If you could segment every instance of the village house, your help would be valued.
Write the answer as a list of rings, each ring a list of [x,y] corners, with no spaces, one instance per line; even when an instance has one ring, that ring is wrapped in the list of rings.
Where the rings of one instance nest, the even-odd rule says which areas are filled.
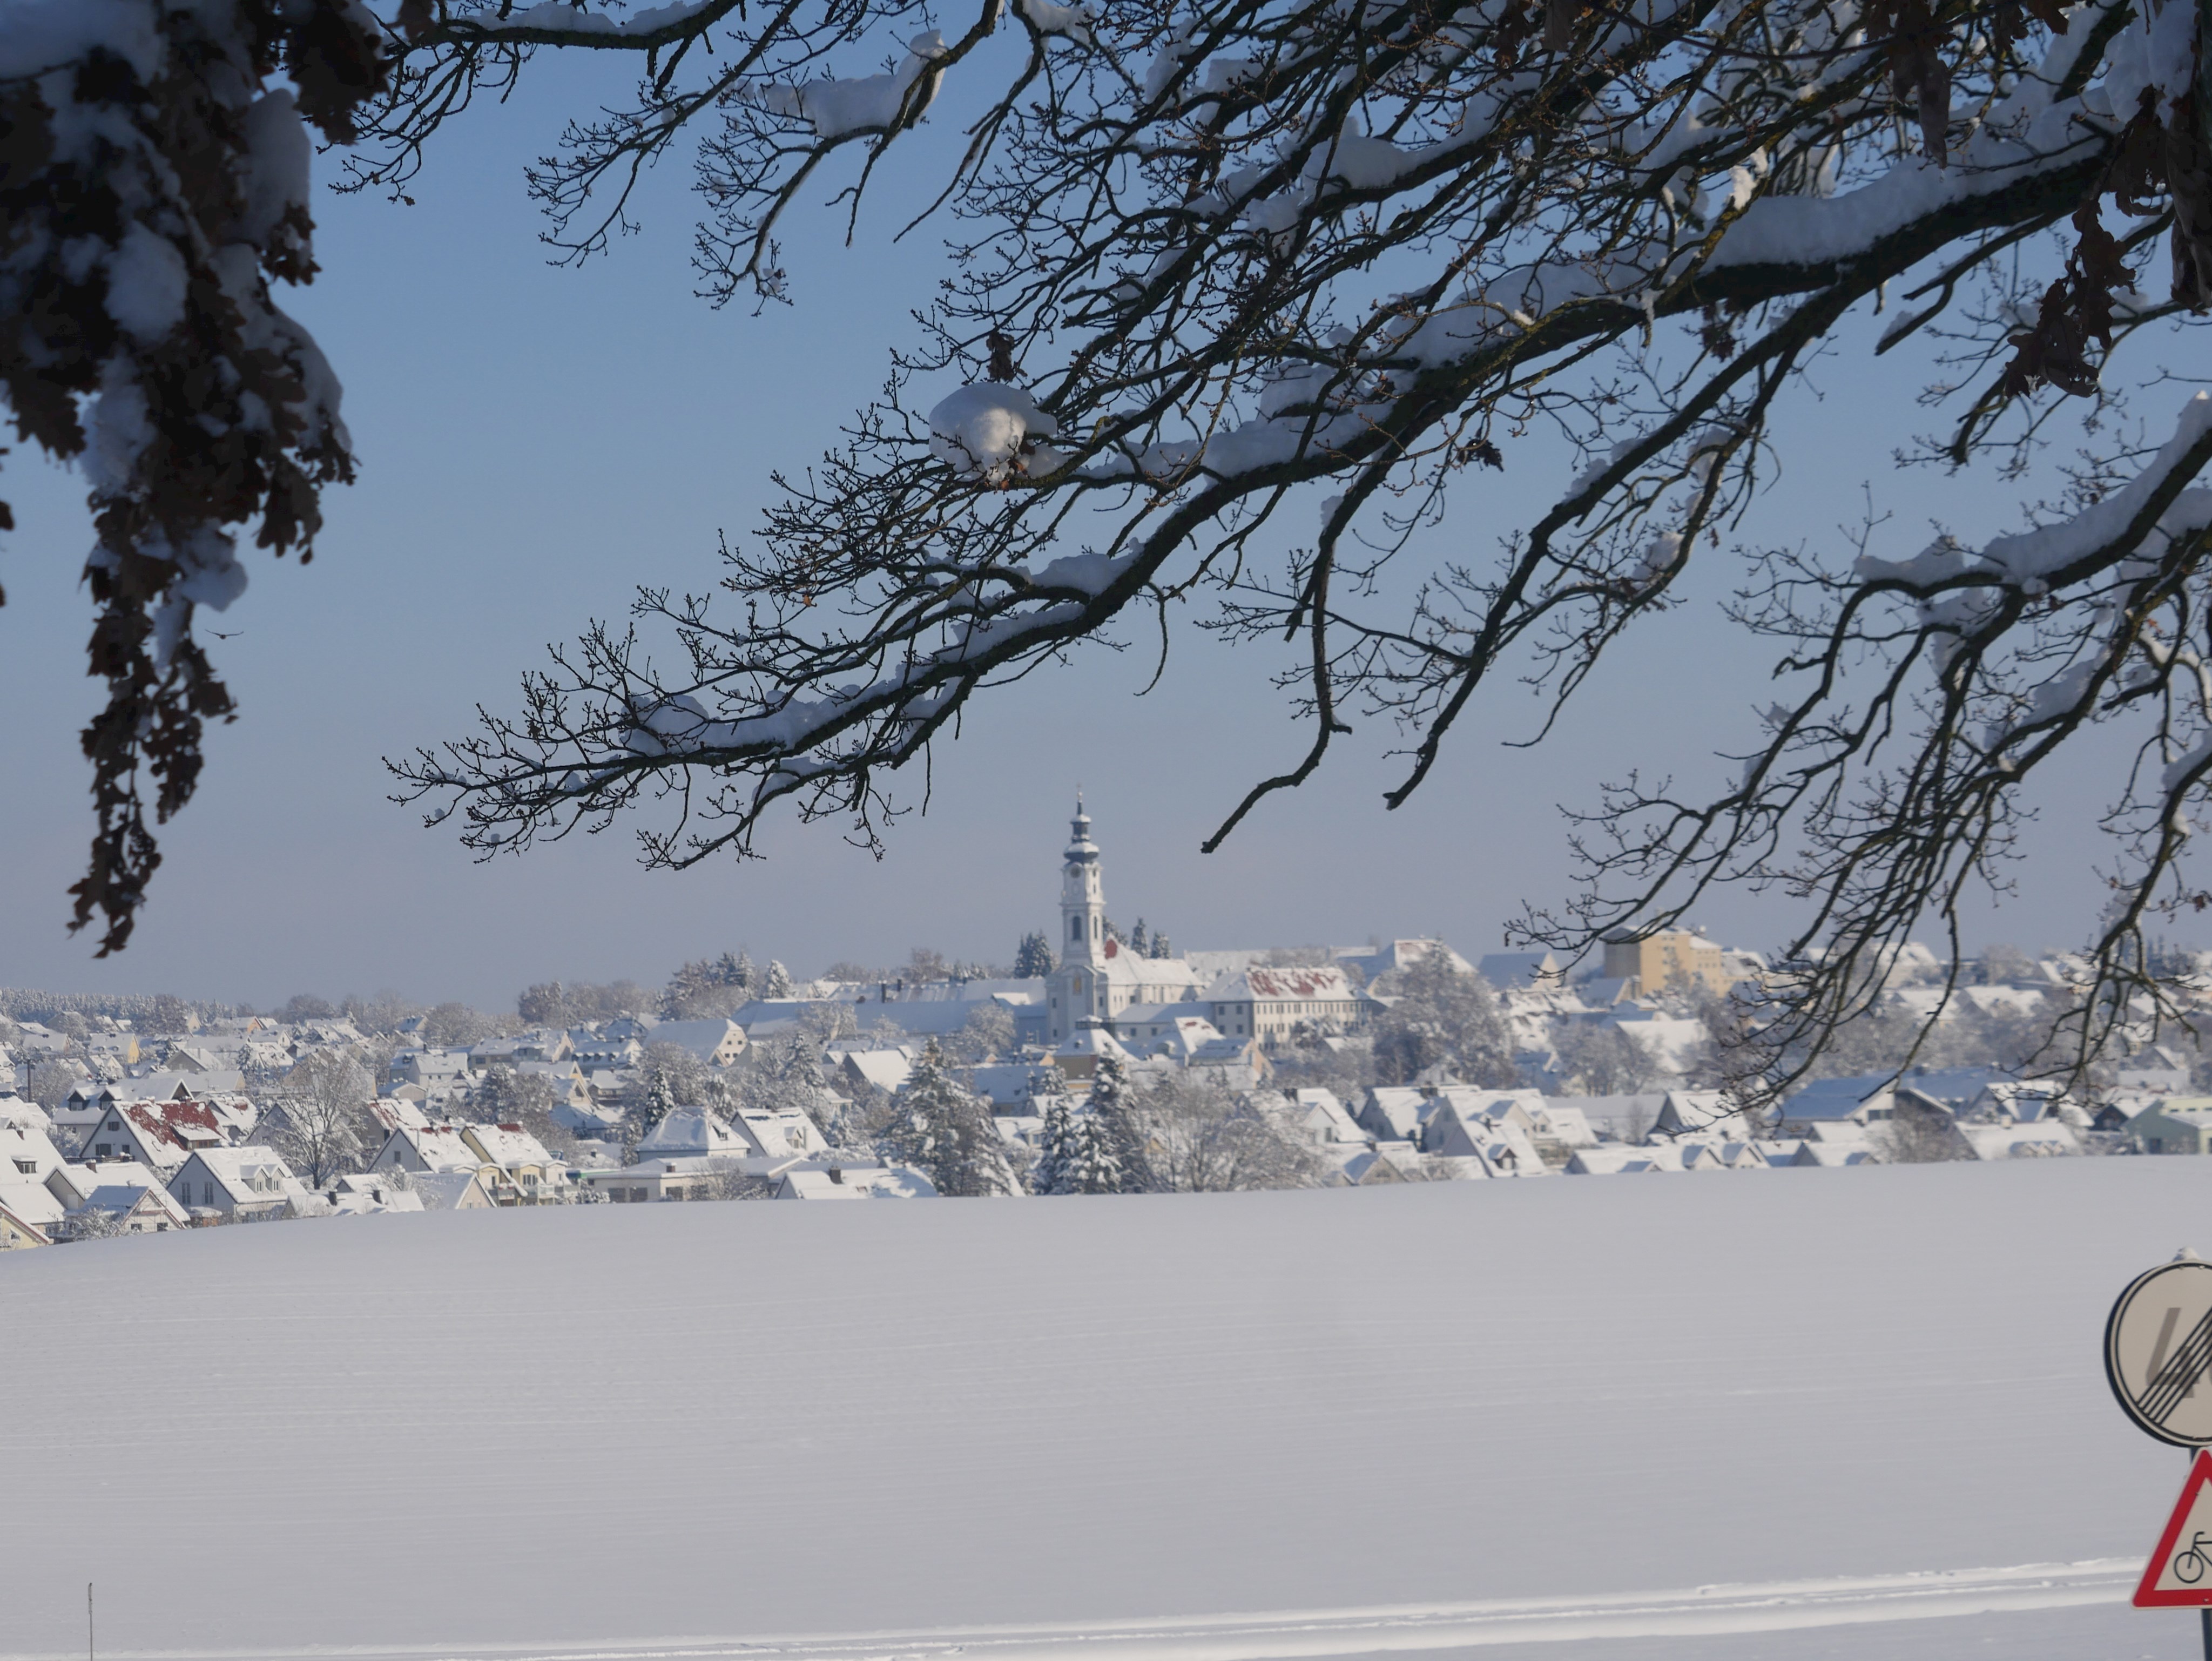
[[[296,1201],[307,1201],[311,1196],[279,1154],[269,1147],[199,1149],[190,1155],[167,1184],[167,1191],[177,1203],[194,1212],[210,1213],[229,1222],[263,1221],[288,1215]]]
[[[370,1174],[348,1174],[334,1179],[322,1194],[333,1215],[359,1215],[422,1211],[426,1209],[422,1197],[410,1188],[402,1189],[388,1173],[383,1178]]]
[[[103,1180],[92,1189],[81,1206],[72,1211],[64,1227],[65,1234],[82,1230],[93,1215],[110,1220],[123,1232],[134,1234],[166,1232],[191,1226],[189,1213],[160,1185],[158,1175],[133,1166],[143,1180]],[[112,1166],[100,1167],[103,1178],[108,1178],[120,1167]]]
[[[1894,1094],[1882,1074],[1822,1079],[1808,1083],[1782,1104],[1776,1128],[1782,1137],[1813,1137],[1817,1127],[1846,1125],[1863,1127],[1894,1118]]]
[[[491,1185],[487,1183],[482,1168],[470,1170],[404,1173],[408,1191],[415,1195],[423,1210],[464,1210],[498,1209],[499,1201]],[[373,1178],[393,1173],[389,1172],[368,1173]]]
[[[2212,1095],[2179,1095],[2160,1098],[2127,1122],[2127,1136],[2142,1152],[2153,1155],[2203,1155],[2212,1149]]]
[[[636,1153],[640,1161],[713,1158],[743,1159],[757,1151],[752,1141],[732,1130],[728,1125],[705,1108],[681,1107],[669,1111],[637,1143]]]
[[[536,1138],[514,1124],[492,1125],[465,1124],[458,1128],[463,1143],[504,1178],[501,1197],[505,1203],[527,1205],[556,1203],[568,1197],[561,1167]]]
[[[451,1125],[441,1125],[424,1130],[404,1126],[393,1130],[368,1165],[371,1172],[396,1167],[413,1173],[477,1171],[496,1163],[489,1161]]]
[[[1648,997],[1664,991],[1697,988],[1724,997],[1738,977],[1723,947],[1690,931],[1664,931],[1642,937],[1614,937],[1604,942],[1601,979],[1634,983],[1633,997]]]
[[[706,1065],[726,1066],[736,1062],[748,1048],[747,1031],[734,1021],[725,1019],[663,1021],[652,1028],[647,1045],[669,1044],[682,1048]]]
[[[16,1173],[9,1167],[0,1167],[0,1250],[22,1248],[55,1243],[66,1213],[66,1205],[46,1182]]]

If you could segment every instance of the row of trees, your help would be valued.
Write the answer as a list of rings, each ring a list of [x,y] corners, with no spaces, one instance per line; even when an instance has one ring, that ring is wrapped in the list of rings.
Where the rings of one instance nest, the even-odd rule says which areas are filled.
[[[1133,1088],[1119,1060],[1102,1057],[1083,1101],[1059,1096],[1048,1106],[1037,1158],[1028,1172],[1020,1171],[986,1103],[957,1084],[933,1043],[917,1063],[877,1146],[885,1157],[921,1168],[948,1197],[1218,1191],[1308,1186],[1318,1180],[1321,1169],[1310,1151],[1254,1108],[1217,1088],[1182,1079],[1168,1079],[1143,1092]]]

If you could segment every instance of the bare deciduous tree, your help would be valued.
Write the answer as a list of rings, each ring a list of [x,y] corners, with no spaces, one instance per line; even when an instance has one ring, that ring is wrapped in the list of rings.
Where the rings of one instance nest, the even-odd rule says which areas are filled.
[[[286,1161],[310,1187],[319,1189],[333,1176],[356,1168],[373,1155],[382,1136],[368,1109],[375,1096],[374,1082],[362,1064],[340,1051],[311,1051],[298,1059],[280,1086],[275,1144]]]
[[[1164,1079],[1143,1094],[1136,1106],[1147,1143],[1147,1168],[1151,1185],[1161,1192],[1206,1192],[1295,1188],[1316,1185],[1320,1175],[1319,1165],[1308,1147],[1285,1135],[1263,1114],[1211,1083],[1176,1076]]]
[[[626,223],[642,171],[691,146],[705,204],[696,256],[709,294],[768,302],[788,282],[777,251],[794,205],[843,167],[841,212],[860,212],[878,164],[933,106],[957,107],[965,141],[933,203],[952,226],[953,276],[901,351],[884,394],[726,557],[726,598],[654,587],[626,626],[595,626],[476,736],[400,770],[475,848],[505,851],[660,803],[646,856],[653,864],[750,852],[763,817],[780,806],[873,840],[894,779],[952,729],[969,701],[1118,624],[1161,640],[1195,599],[1232,641],[1281,640],[1309,732],[1299,763],[1227,803],[1214,845],[1270,792],[1311,778],[1356,712],[1396,724],[1405,771],[1387,803],[1421,785],[1477,698],[1531,680],[1555,711],[1619,640],[1677,597],[1692,561],[1730,560],[1737,615],[1780,677],[1764,727],[1730,746],[1727,779],[1710,789],[1632,777],[1586,816],[1584,882],[1570,904],[1531,912],[1528,938],[1586,949],[1595,937],[1677,924],[1717,883],[1771,884],[1809,901],[1790,974],[1760,1014],[1740,1076],[1771,1091],[1878,998],[1893,949],[1931,914],[1952,937],[1967,894],[2002,878],[2024,796],[2086,732],[2127,765],[2112,786],[2111,898],[2062,1048],[2092,1053],[2130,997],[2166,1008],[2145,931],[2165,912],[2212,905],[2181,863],[2212,772],[2212,689],[2194,644],[2205,608],[2212,397],[2126,417],[2124,359],[2166,376],[2212,282],[2212,186],[2193,9],[2101,0],[1132,0],[1109,8],[982,0],[942,33],[916,0],[763,10],[710,0],[627,20],[587,9],[402,0],[388,91],[352,161],[361,186],[402,191],[441,128],[568,51],[635,76],[629,95],[586,97],[560,150],[530,174],[568,258],[595,255]],[[2027,534],[1945,537],[1907,559],[1842,548],[1718,549],[1780,462],[1778,418],[1853,312],[1887,306],[1877,350],[1933,343],[1946,427],[1908,458],[1961,469],[1978,461],[2028,478],[2067,398],[2082,401],[2082,448],[2053,470]],[[1496,556],[1441,555],[1420,537],[1449,493],[1487,470],[1538,465],[1526,436],[1564,440],[1578,464]],[[117,658],[132,709],[151,676],[196,722],[224,704],[201,658],[134,646]],[[321,406],[299,401],[287,512],[345,457]],[[147,859],[120,855],[83,897],[128,915]],[[118,847],[143,834],[132,806],[101,799]],[[220,518],[162,480],[180,525]],[[920,379],[957,376],[960,390],[923,406]],[[331,99],[325,130],[343,139],[354,98]],[[364,50],[351,82],[373,92],[387,77]],[[84,361],[138,374],[144,351]]]

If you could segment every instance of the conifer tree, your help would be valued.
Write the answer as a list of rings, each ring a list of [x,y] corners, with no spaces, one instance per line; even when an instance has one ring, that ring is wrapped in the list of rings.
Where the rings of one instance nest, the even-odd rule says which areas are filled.
[[[769,999],[787,999],[793,996],[793,986],[790,973],[781,962],[771,960],[768,968],[762,996]]]
[[[1099,1056],[1083,1116],[1093,1121],[1097,1153],[1085,1155],[1092,1161],[1094,1169],[1110,1162],[1115,1185],[1110,1189],[1086,1189],[1079,1191],[1145,1192],[1152,1186],[1145,1130],[1140,1112],[1128,1088],[1126,1070],[1118,1056]]]
[[[1013,971],[1015,978],[1041,978],[1051,974],[1056,964],[1050,942],[1042,931],[1024,935],[1018,949]]]
[[[1006,1157],[1003,1141],[985,1105],[953,1079],[933,1039],[917,1061],[899,1097],[900,1112],[884,1139],[884,1155],[921,1168],[942,1194],[947,1197],[989,1197],[1018,1194],[1023,1187]]]
[[[1040,1139],[1040,1155],[1030,1173],[1034,1191],[1040,1195],[1053,1195],[1069,1191],[1064,1185],[1066,1173],[1072,1164],[1076,1135],[1073,1106],[1069,1096],[1059,1092],[1051,1097],[1044,1116]]]
[[[1072,1115],[1071,1137],[1063,1165],[1060,1187],[1054,1191],[1075,1194],[1112,1194],[1125,1191],[1122,1162],[1115,1144],[1115,1132],[1104,1118],[1091,1110]]]

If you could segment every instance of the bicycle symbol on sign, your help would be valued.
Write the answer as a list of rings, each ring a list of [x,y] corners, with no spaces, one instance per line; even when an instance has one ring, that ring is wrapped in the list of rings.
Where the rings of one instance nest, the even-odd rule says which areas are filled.
[[[2188,1585],[2197,1584],[2212,1567],[2212,1554],[2207,1554],[2206,1544],[2212,1537],[2201,1531],[2194,1535],[2188,1547],[2172,1559],[2171,1569],[2175,1579]]]

